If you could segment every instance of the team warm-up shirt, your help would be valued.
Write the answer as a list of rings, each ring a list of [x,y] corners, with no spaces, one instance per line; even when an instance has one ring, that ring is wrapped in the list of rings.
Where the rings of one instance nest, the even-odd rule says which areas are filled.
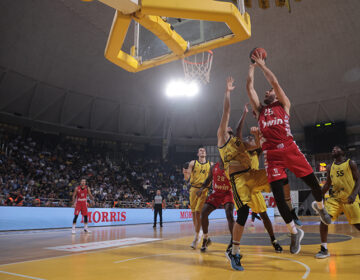
[[[213,172],[213,192],[216,193],[223,193],[231,191],[231,186],[229,181],[225,173],[225,170],[220,168],[219,165],[219,163],[216,163],[216,164],[213,168],[212,174]]]
[[[332,196],[346,203],[349,196],[352,192],[355,186],[355,182],[353,178],[352,173],[349,162],[350,162],[350,158],[348,160],[341,164],[337,164],[333,163],[331,167],[330,174],[331,179],[333,188],[333,192]]]
[[[293,137],[291,133],[289,121],[289,115],[285,111],[283,107],[279,101],[270,104],[262,107],[259,115],[258,122],[261,134],[260,143],[261,141],[262,150],[269,150],[280,149],[289,146],[293,141]]]
[[[78,186],[77,189],[77,193],[76,202],[85,202],[85,204],[87,200],[88,188],[86,185],[84,189],[81,189],[81,186]]]
[[[209,174],[211,165],[210,166],[210,162],[208,160],[207,162],[202,164],[203,163],[198,162],[198,160],[195,160],[195,163],[193,169],[191,173],[190,180],[190,185],[194,187],[201,187],[204,181],[205,181]]]

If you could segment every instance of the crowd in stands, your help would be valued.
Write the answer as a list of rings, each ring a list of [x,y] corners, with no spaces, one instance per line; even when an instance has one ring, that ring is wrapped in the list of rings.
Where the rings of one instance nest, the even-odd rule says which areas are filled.
[[[79,183],[81,178],[86,178],[92,193],[95,198],[95,202],[90,202],[90,206],[97,207],[151,207],[151,202],[157,189],[160,189],[169,207],[178,208],[188,208],[188,189],[183,179],[180,166],[169,162],[163,162],[161,158],[153,159],[136,156],[130,151],[124,151],[118,159],[107,159],[105,149],[95,148],[90,148],[86,145],[80,145],[67,141],[43,141],[39,142],[30,137],[23,137],[16,135],[3,134],[0,139],[0,205],[33,206],[47,206],[68,207],[72,205],[72,194],[75,188]]]

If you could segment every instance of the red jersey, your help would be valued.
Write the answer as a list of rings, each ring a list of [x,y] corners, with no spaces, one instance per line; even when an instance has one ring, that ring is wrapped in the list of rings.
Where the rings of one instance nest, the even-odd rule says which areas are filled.
[[[79,187],[78,185],[77,190],[77,195],[76,202],[85,202],[86,204],[88,191],[88,186],[85,186],[85,187],[83,190],[80,185]]]
[[[291,133],[289,121],[289,115],[285,111],[283,107],[279,101],[278,101],[266,106],[263,106],[259,114],[258,123],[261,134],[260,142],[263,150],[268,150],[281,149],[290,145],[293,141],[293,137]]]
[[[216,193],[222,192],[223,193],[231,191],[231,185],[229,181],[226,176],[225,171],[219,167],[219,163],[216,163],[216,164],[214,167],[212,172],[213,176],[213,191]]]

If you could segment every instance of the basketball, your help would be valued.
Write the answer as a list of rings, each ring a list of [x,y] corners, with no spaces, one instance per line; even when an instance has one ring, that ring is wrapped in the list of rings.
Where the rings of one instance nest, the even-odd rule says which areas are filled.
[[[252,49],[249,56],[252,63],[255,63],[255,61],[251,58],[254,52],[256,52],[256,51],[261,54],[262,57],[265,61],[267,57],[267,53],[265,49],[264,48],[260,48],[256,47],[257,48]]]

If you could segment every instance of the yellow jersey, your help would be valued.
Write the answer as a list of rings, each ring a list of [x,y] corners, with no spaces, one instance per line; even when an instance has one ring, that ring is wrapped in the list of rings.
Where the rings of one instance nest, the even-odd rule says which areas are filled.
[[[257,151],[253,151],[249,152],[249,151],[247,152],[251,160],[251,169],[258,170],[259,170],[259,159]]]
[[[194,187],[201,187],[203,183],[207,178],[209,174],[211,165],[210,166],[210,162],[208,161],[205,163],[201,163],[197,160],[195,160],[194,166],[191,173],[190,178],[190,185]]]
[[[349,196],[352,192],[355,186],[355,182],[353,178],[352,173],[349,162],[351,162],[349,158],[348,160],[340,164],[335,164],[335,162],[332,164],[330,172],[330,177],[332,182],[333,190],[332,196],[337,199],[341,200],[341,201],[346,203]]]
[[[224,164],[225,173],[229,179],[229,169],[230,165],[233,166],[238,166],[240,170],[245,170],[251,168],[251,160],[244,144],[244,142],[237,137],[231,136],[227,142],[223,146],[218,148],[221,158]]]

